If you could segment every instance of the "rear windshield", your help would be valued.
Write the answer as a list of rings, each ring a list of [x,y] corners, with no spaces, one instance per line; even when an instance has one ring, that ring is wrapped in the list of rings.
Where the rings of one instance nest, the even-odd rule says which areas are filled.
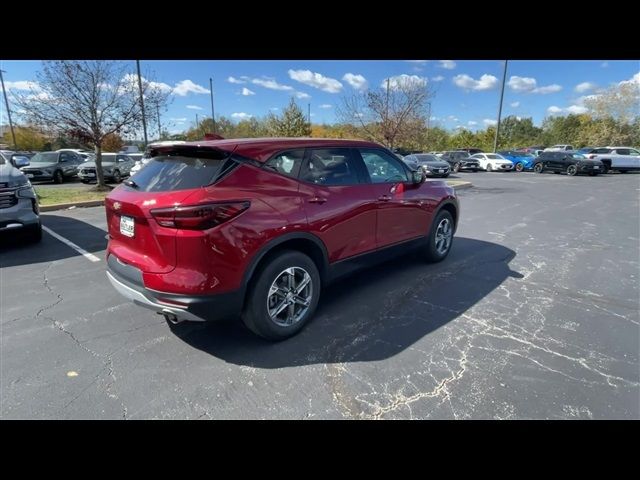
[[[203,187],[212,183],[223,173],[233,166],[235,162],[224,162],[229,156],[228,152],[209,151],[205,153],[200,152],[193,156],[179,155],[159,155],[152,158],[143,169],[131,177],[131,181],[135,183],[136,191],[152,192],[169,191],[191,189]]]

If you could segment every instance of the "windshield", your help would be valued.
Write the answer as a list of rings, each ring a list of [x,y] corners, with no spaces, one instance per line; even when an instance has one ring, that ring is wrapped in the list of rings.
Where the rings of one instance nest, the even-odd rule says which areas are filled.
[[[57,162],[58,154],[57,152],[45,152],[43,153],[38,153],[31,158],[30,163],[53,163]]]
[[[498,160],[498,159],[502,159],[504,158],[499,155],[495,154],[488,154],[485,156],[489,159],[493,159]]]
[[[572,153],[572,157],[578,159],[585,159],[587,158],[583,155],[578,153],[574,153],[573,155]]]
[[[430,162],[441,161],[436,156],[428,154],[417,154],[419,155],[415,155],[415,156],[419,162]]]

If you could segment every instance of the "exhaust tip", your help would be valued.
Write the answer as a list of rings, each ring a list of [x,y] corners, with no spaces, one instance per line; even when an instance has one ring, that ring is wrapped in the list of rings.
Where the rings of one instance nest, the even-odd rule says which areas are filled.
[[[178,318],[175,314],[168,312],[162,312],[162,314],[167,322],[173,325],[176,325],[183,322],[184,320]]]

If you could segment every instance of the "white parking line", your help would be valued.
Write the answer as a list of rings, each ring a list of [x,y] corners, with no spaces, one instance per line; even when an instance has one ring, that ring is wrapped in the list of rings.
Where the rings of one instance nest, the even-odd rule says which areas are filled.
[[[88,252],[79,246],[69,240],[65,238],[53,231],[49,228],[45,226],[42,226],[42,229],[58,240],[72,248],[81,254],[91,262],[99,262],[100,260],[98,257]]]

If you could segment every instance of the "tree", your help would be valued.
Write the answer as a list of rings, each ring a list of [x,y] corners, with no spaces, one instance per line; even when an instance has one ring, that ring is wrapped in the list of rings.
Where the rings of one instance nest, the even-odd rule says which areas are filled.
[[[25,150],[44,150],[50,141],[50,139],[37,129],[32,127],[14,127],[15,136],[18,148]],[[14,143],[11,137],[11,133],[9,130],[4,134],[3,141],[6,143]]]
[[[358,125],[366,136],[372,140],[385,144],[388,148],[393,148],[401,139],[406,138],[409,132],[417,123],[426,121],[427,107],[429,100],[433,95],[425,80],[414,77],[401,77],[387,80],[384,87],[344,97],[341,104],[337,110],[338,117],[345,123]]]
[[[269,135],[279,137],[303,137],[311,135],[311,128],[305,117],[303,112],[296,103],[292,96],[289,104],[284,110],[281,117],[271,113],[267,119],[266,124],[266,129]]]
[[[622,124],[631,124],[634,120],[640,116],[640,73],[635,75],[631,81],[624,81],[612,86],[600,93],[588,96],[584,101],[584,104],[591,113],[594,118],[603,118],[610,117]]]
[[[117,133],[113,133],[105,136],[102,143],[102,147],[104,151],[109,152],[117,152],[121,150],[124,144],[123,140]]]
[[[127,65],[121,62],[99,60],[95,61],[77,61],[45,61],[41,71],[37,72],[37,88],[32,88],[30,93],[16,96],[17,103],[26,111],[25,116],[34,123],[53,129],[56,133],[70,136],[95,147],[96,156],[97,190],[106,190],[102,167],[102,153],[104,140],[111,134],[125,135],[132,133],[140,127],[142,119],[142,110],[139,100],[138,79],[137,75],[129,73]],[[142,84],[143,93],[146,110],[152,112],[166,105],[171,88],[165,84],[145,80]]]

